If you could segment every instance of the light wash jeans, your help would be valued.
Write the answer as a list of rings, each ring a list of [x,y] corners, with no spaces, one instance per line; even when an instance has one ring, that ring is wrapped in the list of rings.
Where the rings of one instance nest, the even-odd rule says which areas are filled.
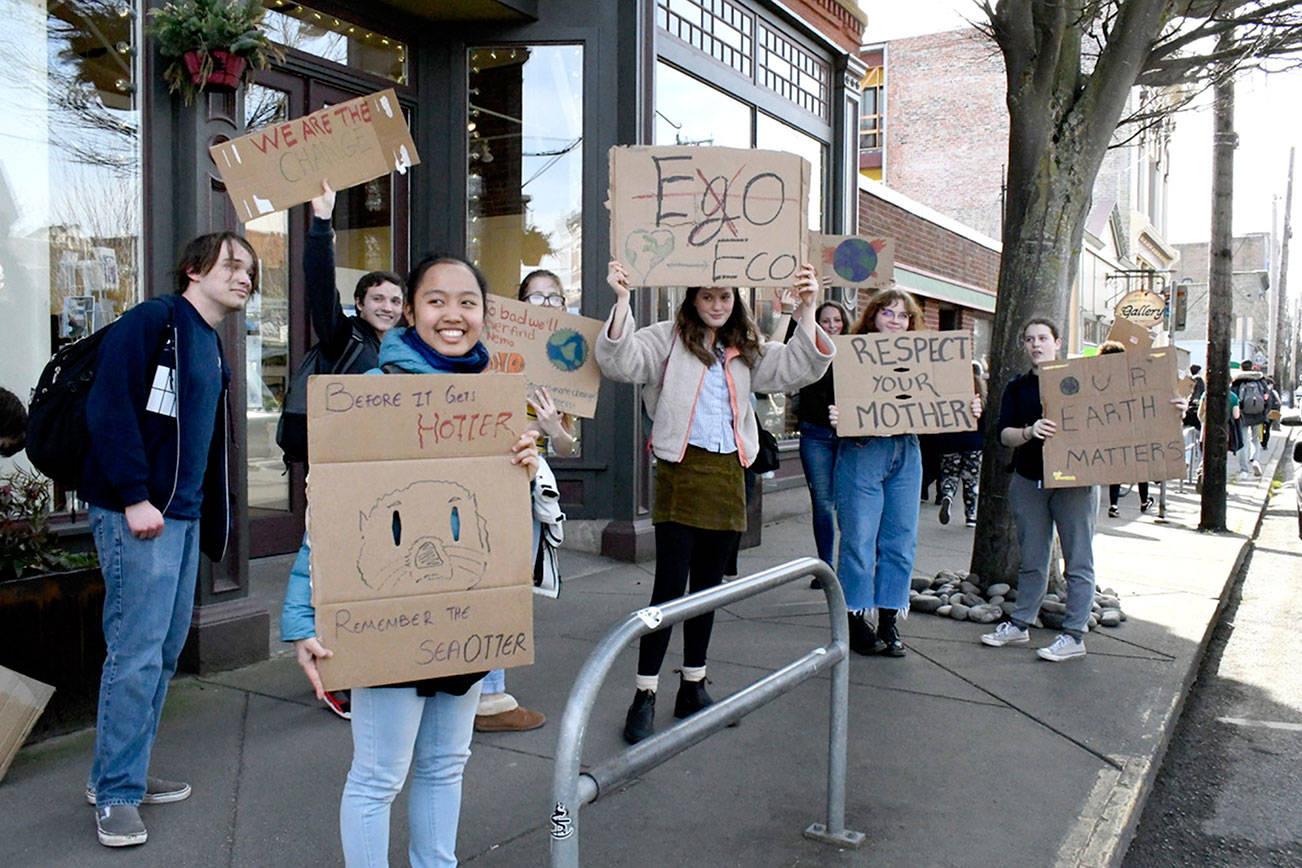
[[[489,672],[485,677],[481,683],[483,695],[501,694],[506,692],[505,681],[505,673],[504,669],[497,669]]]
[[[166,518],[161,536],[145,541],[131,535],[123,513],[90,505],[89,520],[106,589],[102,622],[107,650],[100,685],[93,766],[88,779],[99,805],[139,804],[145,792],[150,757],[168,687],[190,627],[197,574],[199,521]]]
[[[889,437],[860,437],[839,439],[834,478],[834,493],[840,537],[838,572],[849,610],[875,608],[907,610],[911,575],[916,550],[922,465],[917,436],[908,434]]]
[[[833,495],[833,485],[837,451],[837,438],[833,430],[805,422],[800,422],[799,454],[811,500],[813,529],[818,557],[829,565],[833,565],[836,537],[835,503]]]
[[[1007,500],[1016,525],[1021,554],[1017,606],[1010,619],[1024,630],[1036,620],[1047,588],[1053,531],[1056,526],[1065,562],[1064,576],[1068,595],[1063,632],[1079,640],[1086,633],[1093,602],[1095,585],[1092,544],[1100,501],[1099,486],[1047,489],[1017,473],[1012,473]]]
[[[390,807],[412,770],[408,814],[410,835],[409,860],[413,868],[456,866],[455,848],[461,800],[462,774],[468,757],[482,680],[461,696],[439,693],[429,697],[418,696],[414,687],[355,688],[352,692],[351,722],[354,750],[340,805],[340,830],[346,866],[388,866]]]

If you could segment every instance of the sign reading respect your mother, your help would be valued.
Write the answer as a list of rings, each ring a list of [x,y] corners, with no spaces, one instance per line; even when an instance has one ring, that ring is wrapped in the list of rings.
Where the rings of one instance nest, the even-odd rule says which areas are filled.
[[[972,338],[965,330],[948,331],[916,331],[835,336],[836,355],[833,359],[835,402],[839,411],[838,436],[886,436],[908,433],[934,433],[976,430],[977,420],[970,411],[975,392],[972,371]]]
[[[215,144],[209,150],[241,222],[266,214],[284,210],[321,195],[323,178],[337,192],[395,171],[402,173],[420,161],[394,91],[390,89],[366,96],[352,99],[292,120],[271,124],[237,139]]]
[[[800,264],[808,259],[806,233],[810,170],[808,161],[787,152],[691,146],[658,147],[618,146],[609,150],[609,198],[612,256],[623,261],[630,271],[631,285],[651,287],[696,286],[790,286]]]
[[[527,471],[511,462],[509,449],[527,427],[520,374],[313,376],[308,383],[308,432],[312,463],[307,489],[312,588],[317,637],[335,656],[317,662],[327,690],[377,685],[523,665],[533,662],[531,504]]]

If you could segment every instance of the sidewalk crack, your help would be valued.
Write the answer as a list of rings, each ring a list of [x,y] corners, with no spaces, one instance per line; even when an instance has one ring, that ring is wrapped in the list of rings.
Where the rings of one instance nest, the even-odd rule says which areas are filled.
[[[993,698],[1005,706],[1073,744],[1119,772],[1124,771],[1124,765],[1095,749],[1084,742],[1034,715],[1001,696],[917,649],[912,647],[914,653],[969,685],[973,688]]]
[[[244,696],[240,722],[237,754],[235,783],[231,801],[230,821],[228,825],[226,863],[228,868],[232,868],[235,864],[234,854],[239,817],[239,804],[241,784],[245,767],[245,747],[247,739],[247,732],[249,708],[249,693],[244,691]]]

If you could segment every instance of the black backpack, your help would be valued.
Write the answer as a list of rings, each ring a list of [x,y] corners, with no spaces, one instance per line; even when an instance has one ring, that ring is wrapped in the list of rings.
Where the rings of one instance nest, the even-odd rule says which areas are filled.
[[[354,330],[350,335],[347,347],[337,360],[333,363],[326,357],[320,341],[309,349],[290,380],[276,432],[276,443],[283,451],[286,464],[292,461],[308,462],[307,415],[307,392],[308,378],[313,375],[345,373],[349,372],[363,352],[365,346],[362,338]]]
[[[99,330],[60,349],[48,362],[40,375],[28,408],[25,449],[28,459],[36,469],[64,488],[77,488],[90,447],[86,410],[87,396],[96,376],[100,348],[106,334],[116,324],[116,320]],[[168,326],[163,333],[163,347],[173,335],[170,304]]]
[[[1267,412],[1267,402],[1262,380],[1250,379],[1243,382],[1239,390],[1240,408],[1241,414],[1246,417],[1261,417]]]

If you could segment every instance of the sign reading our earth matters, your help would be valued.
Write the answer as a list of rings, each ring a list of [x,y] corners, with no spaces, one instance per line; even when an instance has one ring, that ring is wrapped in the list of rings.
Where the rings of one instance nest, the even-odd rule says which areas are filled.
[[[877,289],[889,285],[893,275],[895,242],[891,239],[872,238],[850,235],[831,235],[811,233],[810,238],[811,255],[822,278],[829,278],[832,285],[845,287]]]
[[[487,297],[484,337],[483,341],[490,354],[490,371],[506,373],[523,373],[526,381],[526,396],[531,396],[538,387],[546,387],[558,409],[562,412],[586,418],[594,418],[601,377],[593,352],[595,341],[604,323],[549,307],[529,304],[489,293]]]
[[[1058,433],[1044,442],[1044,484],[1046,488],[1154,481],[1181,478],[1185,468],[1181,413],[1170,402],[1177,394],[1176,352],[1166,348],[1149,352],[1130,351],[1042,364],[1039,368],[1040,395],[1045,417],[1058,423]]]

